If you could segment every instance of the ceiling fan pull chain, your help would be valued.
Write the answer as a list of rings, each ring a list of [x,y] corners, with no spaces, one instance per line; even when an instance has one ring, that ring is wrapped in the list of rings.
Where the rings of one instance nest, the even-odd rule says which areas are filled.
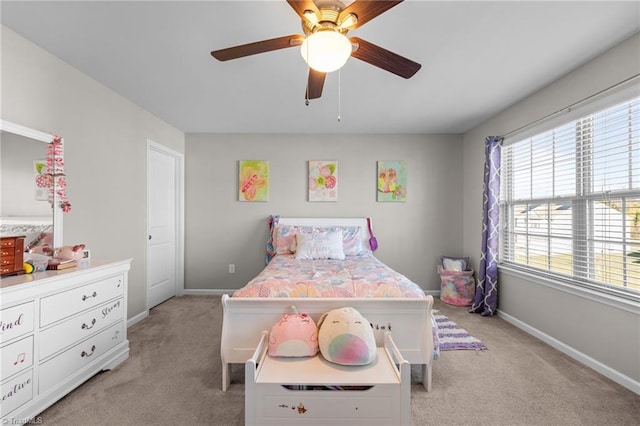
[[[308,80],[306,85],[305,94],[305,105],[308,106],[310,105],[309,94],[309,80]],[[308,59],[309,55],[309,48],[307,43],[306,50],[306,56]],[[310,75],[309,73],[311,72],[311,68],[307,65],[307,73]]]

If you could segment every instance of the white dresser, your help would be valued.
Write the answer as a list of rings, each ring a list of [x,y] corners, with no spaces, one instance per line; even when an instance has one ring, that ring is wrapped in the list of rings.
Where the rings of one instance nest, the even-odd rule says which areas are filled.
[[[126,332],[127,298],[127,278],[131,260],[119,261],[91,261],[91,265],[85,268],[75,268],[2,278],[0,286],[0,414],[3,424],[24,424],[98,372],[113,368],[128,358],[129,348]]]

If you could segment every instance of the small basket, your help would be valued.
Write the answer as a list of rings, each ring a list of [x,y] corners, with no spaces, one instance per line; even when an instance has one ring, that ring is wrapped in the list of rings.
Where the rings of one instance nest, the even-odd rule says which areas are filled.
[[[438,265],[438,272],[441,278],[441,286],[440,299],[445,303],[457,306],[471,306],[475,291],[475,285],[474,270],[459,271],[447,270]]]

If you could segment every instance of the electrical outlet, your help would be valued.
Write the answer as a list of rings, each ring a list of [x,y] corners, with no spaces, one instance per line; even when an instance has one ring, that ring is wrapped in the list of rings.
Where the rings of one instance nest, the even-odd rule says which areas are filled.
[[[231,274],[235,273],[235,264],[229,264],[228,266],[228,270]]]

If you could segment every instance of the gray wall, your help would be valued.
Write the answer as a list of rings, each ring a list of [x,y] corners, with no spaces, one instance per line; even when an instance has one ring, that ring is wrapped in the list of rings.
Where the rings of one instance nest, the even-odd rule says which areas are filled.
[[[189,289],[238,289],[264,267],[265,244],[267,233],[267,217],[271,214],[294,217],[338,217],[371,216],[380,246],[377,257],[419,284],[426,290],[439,290],[439,278],[436,272],[436,264],[442,254],[461,255],[462,235],[460,225],[462,218],[461,137],[451,135],[313,135],[271,134],[258,135],[242,134],[186,134],[186,210],[185,287]],[[408,168],[407,202],[397,203],[376,202],[376,160],[406,160]],[[238,160],[268,160],[270,164],[270,196],[268,202],[238,202]],[[337,202],[307,202],[308,160],[338,160],[339,192]],[[236,264],[236,274],[228,274],[229,263]]]
[[[146,311],[146,147],[148,138],[179,152],[184,152],[184,134],[48,53],[2,25],[1,98],[3,119],[49,133],[57,133],[65,138],[65,169],[68,184],[67,193],[73,211],[64,215],[64,244],[85,243],[94,257],[108,259],[134,258],[129,278],[129,318]]]
[[[569,346],[587,357],[636,381],[640,381],[640,321],[637,309],[635,313],[613,307],[605,303],[559,291],[544,285],[539,279],[527,279],[502,272],[499,277],[499,311],[521,321],[528,326]],[[481,213],[484,154],[484,141],[486,136],[504,134],[568,106],[640,72],[640,35],[636,35],[545,88],[509,108],[493,118],[465,134],[463,156],[464,184],[463,251],[474,255],[474,265],[478,264],[477,252],[481,243],[481,223],[478,219]]]

